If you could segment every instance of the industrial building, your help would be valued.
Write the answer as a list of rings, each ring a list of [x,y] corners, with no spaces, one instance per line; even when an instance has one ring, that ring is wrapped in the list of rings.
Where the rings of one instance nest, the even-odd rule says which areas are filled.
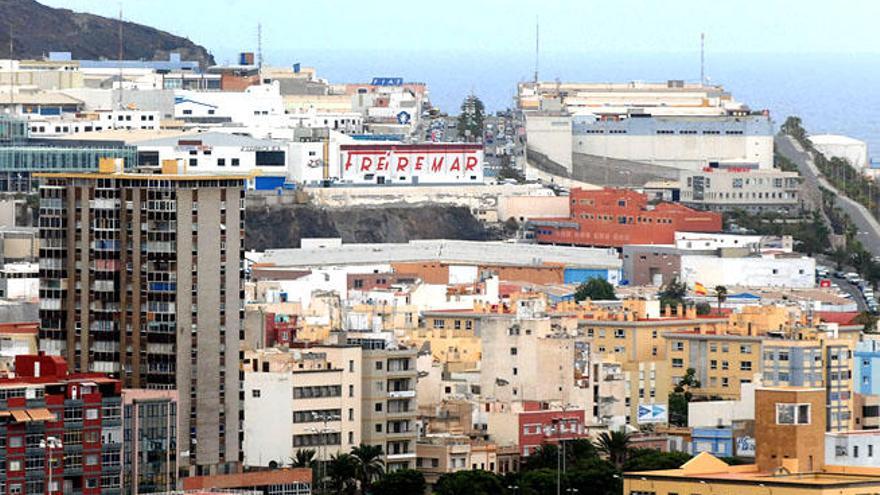
[[[752,111],[745,105],[736,101],[720,86],[669,81],[665,83],[585,83],[527,82],[518,84],[518,106],[525,114],[528,148],[543,154],[565,168],[571,170],[570,152],[695,171],[706,167],[724,164],[752,168],[770,169],[773,165],[773,126],[767,111]]]
[[[679,199],[681,203],[698,208],[719,211],[741,210],[758,213],[772,211],[788,212],[798,209],[801,205],[799,193],[801,179],[797,172],[787,172],[776,169],[764,170],[754,170],[746,168],[709,168],[698,171],[682,171],[680,175],[680,190]]]
[[[619,281],[621,262],[616,252],[608,249],[589,249],[560,246],[538,246],[531,244],[450,240],[415,240],[408,243],[364,244],[342,244],[340,239],[305,240],[303,248],[267,250],[259,260],[258,269],[265,274],[271,274],[271,271],[323,267],[364,267],[369,274],[374,271],[416,275],[428,283],[457,284],[479,282],[481,272],[495,272],[505,280],[536,281],[562,283],[578,283],[593,278],[601,278],[615,284]]]
[[[538,243],[580,246],[604,246],[618,248],[631,244],[671,244],[676,231],[697,232],[720,232],[722,228],[721,214],[694,210],[679,204],[663,202],[650,206],[645,195],[631,190],[606,188],[599,190],[588,190],[576,188],[570,191],[570,217],[566,218],[529,220],[529,224]]]
[[[69,173],[43,174],[40,189],[40,280],[41,351],[65,357],[72,372],[108,372],[129,386],[179,390],[180,400],[179,428],[190,433],[191,443],[183,449],[188,455],[181,460],[181,469],[193,474],[234,471],[239,461],[239,383],[238,354],[242,331],[244,204],[244,176],[178,175],[172,166],[156,174],[125,173],[118,160],[106,160],[98,173]]]

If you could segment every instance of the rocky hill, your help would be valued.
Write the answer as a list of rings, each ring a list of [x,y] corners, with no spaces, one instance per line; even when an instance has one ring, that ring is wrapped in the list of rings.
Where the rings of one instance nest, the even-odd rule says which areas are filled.
[[[265,208],[248,208],[246,224],[246,248],[258,250],[299,247],[301,238],[341,237],[344,243],[370,243],[405,242],[415,239],[449,239],[480,240],[497,239],[502,234],[487,229],[465,207],[432,205],[371,208],[319,208],[309,205],[287,205]]]
[[[33,0],[0,0],[0,57],[5,58],[9,57],[9,29],[13,32],[14,58],[23,59],[38,59],[52,51],[70,51],[74,59],[118,59],[118,20],[85,13],[79,13],[66,9],[48,7]],[[184,60],[197,60],[204,66],[214,64],[213,57],[205,48],[186,39],[154,28],[130,22],[123,22],[124,43],[123,58],[138,60],[166,60],[170,52],[179,52]]]

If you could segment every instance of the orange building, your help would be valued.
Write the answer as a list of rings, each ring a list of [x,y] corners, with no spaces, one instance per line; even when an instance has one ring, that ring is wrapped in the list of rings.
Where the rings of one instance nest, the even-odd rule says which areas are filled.
[[[722,228],[722,216],[718,213],[698,211],[676,203],[661,203],[649,206],[646,195],[631,190],[607,188],[599,190],[571,189],[569,218],[531,220],[535,230],[535,237],[538,243],[620,247],[630,244],[673,244],[675,231],[694,232],[720,232]]]

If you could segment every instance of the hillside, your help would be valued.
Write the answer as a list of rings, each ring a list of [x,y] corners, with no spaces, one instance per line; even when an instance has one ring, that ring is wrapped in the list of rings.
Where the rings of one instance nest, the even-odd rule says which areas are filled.
[[[357,208],[319,208],[309,205],[287,205],[267,208],[248,208],[246,215],[246,248],[258,250],[299,247],[300,238],[315,238],[340,237],[346,243],[374,243],[405,242],[415,239],[448,239],[481,240],[497,239],[500,234],[487,229],[476,219],[466,207],[434,205],[405,207]]]
[[[0,0],[0,57],[7,58],[10,25],[13,33],[14,59],[38,59],[52,51],[70,51],[74,59],[118,59],[118,20],[85,13],[79,13],[66,9],[57,9],[43,5],[33,0]],[[186,39],[151,27],[123,21],[124,45],[123,58],[138,60],[166,60],[170,52],[180,52],[183,60],[197,60],[204,66],[214,64],[213,57],[205,48]]]

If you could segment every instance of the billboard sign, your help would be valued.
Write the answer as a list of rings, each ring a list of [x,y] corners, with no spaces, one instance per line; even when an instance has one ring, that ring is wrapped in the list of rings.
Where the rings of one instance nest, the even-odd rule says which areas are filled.
[[[667,405],[663,404],[639,404],[638,407],[637,421],[639,424],[660,423],[667,423],[668,419]]]
[[[436,183],[483,182],[483,149],[481,145],[461,143],[457,144],[424,143],[420,144],[390,144],[352,144],[340,146],[340,175],[342,180],[355,183],[430,182]]]
[[[734,455],[741,457],[754,457],[756,449],[756,442],[754,438],[749,436],[743,436],[735,438],[735,450]]]
[[[403,77],[374,77],[372,80],[371,85],[376,86],[403,86]]]

